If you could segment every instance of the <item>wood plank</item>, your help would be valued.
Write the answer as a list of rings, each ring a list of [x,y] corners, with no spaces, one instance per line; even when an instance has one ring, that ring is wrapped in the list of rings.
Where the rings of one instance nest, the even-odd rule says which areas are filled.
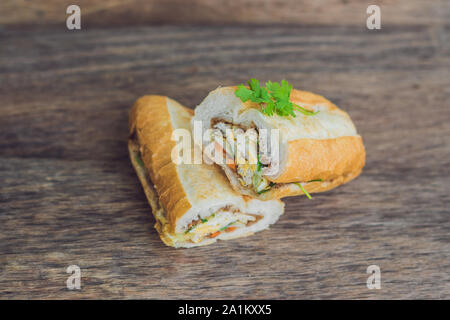
[[[81,8],[82,18],[82,28],[167,24],[202,24],[207,25],[240,24],[283,24],[340,26],[351,25],[365,28],[367,16],[366,9],[371,4],[380,5],[383,25],[446,25],[450,19],[450,3],[446,0],[435,0],[431,1],[415,0],[399,0],[395,1],[383,0],[364,2],[357,0],[317,0],[313,1],[303,0],[290,0],[278,1],[256,0],[227,1],[215,0],[130,0],[122,1],[79,0],[75,3]],[[56,0],[28,2],[11,0],[3,0],[0,4],[0,25],[33,28],[45,26],[49,26],[65,28],[65,22],[67,18],[66,9],[69,4]]]
[[[448,298],[450,294],[450,225],[448,221],[450,133],[449,27],[390,27],[378,33],[351,27],[170,27],[166,26],[84,30],[80,32],[52,31],[3,31],[0,35],[0,209],[0,298],[409,298]],[[153,228],[154,220],[128,159],[126,146],[128,109],[138,96],[148,93],[165,94],[193,108],[215,86],[241,83],[250,77],[275,80],[286,78],[297,87],[323,94],[349,112],[364,139],[367,150],[367,165],[361,177],[349,184],[327,193],[316,195],[313,201],[300,197],[286,199],[286,214],[271,229],[250,237],[190,250],[177,250],[163,246]],[[82,269],[82,291],[70,291],[65,288],[66,267],[77,263]],[[382,273],[382,289],[375,291],[366,289],[366,267],[372,264],[380,265]]]

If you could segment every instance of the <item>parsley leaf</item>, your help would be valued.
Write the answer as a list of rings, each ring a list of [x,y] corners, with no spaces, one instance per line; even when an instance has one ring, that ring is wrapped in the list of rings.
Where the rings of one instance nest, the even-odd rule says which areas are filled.
[[[248,82],[248,88],[242,84],[238,86],[235,92],[235,95],[240,98],[242,102],[251,101],[260,104],[261,108],[261,112],[269,116],[277,115],[287,117],[289,116],[296,117],[295,110],[305,115],[314,115],[319,112],[314,112],[306,109],[290,101],[290,94],[292,90],[292,86],[286,80],[282,80],[281,83],[268,81],[265,87],[260,86],[259,80],[255,79],[250,79]]]

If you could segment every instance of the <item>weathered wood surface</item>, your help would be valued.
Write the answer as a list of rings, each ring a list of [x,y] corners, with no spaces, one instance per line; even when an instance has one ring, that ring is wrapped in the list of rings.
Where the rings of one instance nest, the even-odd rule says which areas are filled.
[[[98,26],[107,27],[138,25],[171,24],[213,24],[220,25],[233,23],[242,24],[287,24],[341,26],[343,25],[364,26],[367,17],[366,10],[370,4],[375,4],[381,7],[383,23],[391,25],[440,25],[447,24],[450,19],[450,2],[446,0],[377,0],[373,1],[347,0],[238,0],[231,1],[215,0],[79,0],[72,2],[66,2],[59,0],[33,1],[15,0],[1,0],[0,5],[0,25],[13,26],[26,26],[30,28],[53,26],[65,26],[65,21],[67,17],[66,9],[69,4],[77,4],[81,9],[83,27],[90,27]]]
[[[375,32],[353,27],[149,27],[99,30],[3,31],[0,36],[0,298],[410,298],[450,298],[450,196],[450,114],[449,110],[450,86],[450,26],[438,27],[414,26],[387,27]],[[193,108],[215,86],[241,83],[250,77],[275,80],[286,78],[297,87],[323,94],[350,113],[366,144],[367,164],[360,178],[333,191],[314,196],[313,202],[301,197],[286,199],[286,213],[271,229],[250,237],[187,250],[176,250],[163,245],[153,228],[154,220],[127,156],[127,117],[129,108],[138,96],[149,93],[167,95]],[[73,264],[82,267],[82,290],[66,290],[66,268]],[[382,274],[382,290],[367,290],[366,267],[379,264]]]

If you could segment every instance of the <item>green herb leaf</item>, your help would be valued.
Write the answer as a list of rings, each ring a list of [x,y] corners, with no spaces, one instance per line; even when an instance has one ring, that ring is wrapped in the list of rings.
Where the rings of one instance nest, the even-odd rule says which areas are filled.
[[[262,162],[261,164],[260,159],[259,152],[257,154],[257,172],[260,172],[262,167]],[[259,151],[259,146],[258,145],[258,149]]]
[[[254,92],[243,85],[239,85],[237,90],[235,91],[235,95],[241,99],[244,102],[252,99],[254,95]]]
[[[259,80],[255,79],[250,79],[248,82],[248,84],[250,88],[255,94],[255,96],[259,96],[261,92],[261,88],[259,82]]]
[[[317,179],[313,180],[307,181],[308,183],[313,182],[321,182],[324,180],[320,179]]]
[[[239,85],[235,92],[235,95],[240,98],[242,102],[250,101],[261,104],[261,112],[269,116],[277,115],[287,117],[289,116],[296,117],[295,110],[305,115],[314,115],[318,113],[306,109],[290,101],[290,95],[293,87],[286,80],[282,80],[281,83],[268,81],[265,87],[260,86],[259,80],[255,79],[250,79],[248,82],[249,89],[243,85]]]
[[[233,224],[235,222],[232,222],[223,227],[218,230],[220,231],[224,231],[225,230]]]
[[[136,154],[135,159],[139,166],[144,168],[144,164],[140,155],[141,154]]]
[[[294,184],[298,185],[305,195],[311,200],[312,198],[310,195],[304,188],[301,184],[302,183],[296,183]]]
[[[314,115],[318,113],[320,111],[313,112],[302,107],[297,105],[298,104],[293,104],[294,107],[300,112],[306,115]]]
[[[192,229],[193,230],[196,225],[192,226],[185,231],[185,234],[189,233]]]

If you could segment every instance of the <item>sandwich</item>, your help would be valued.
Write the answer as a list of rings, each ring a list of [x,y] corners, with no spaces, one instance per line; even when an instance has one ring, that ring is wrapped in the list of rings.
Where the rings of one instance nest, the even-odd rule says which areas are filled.
[[[200,125],[206,133],[196,141],[208,157],[222,168],[235,190],[242,194],[263,200],[273,199],[304,194],[310,198],[310,193],[326,191],[352,180],[360,174],[365,163],[365,150],[362,139],[348,114],[324,97],[307,91],[295,90],[286,80],[280,83],[268,82],[263,88],[256,79],[251,79],[247,86],[221,87],[213,91],[196,107],[192,125]],[[244,147],[239,151],[238,135],[243,133],[247,137],[244,141]],[[214,143],[214,152],[206,153],[207,147]],[[216,156],[222,152],[223,156]]]
[[[284,204],[278,200],[263,201],[244,196],[233,190],[223,172],[217,167],[206,163],[196,164],[181,160],[192,154],[192,150],[182,150],[183,158],[174,156],[177,144],[174,138],[174,132],[190,133],[190,123],[194,112],[165,96],[144,96],[137,100],[130,111],[129,122],[129,138],[128,145],[130,158],[152,209],[156,222],[155,227],[162,241],[169,246],[185,248],[210,244],[218,241],[247,236],[267,228],[278,220],[284,209]]]

